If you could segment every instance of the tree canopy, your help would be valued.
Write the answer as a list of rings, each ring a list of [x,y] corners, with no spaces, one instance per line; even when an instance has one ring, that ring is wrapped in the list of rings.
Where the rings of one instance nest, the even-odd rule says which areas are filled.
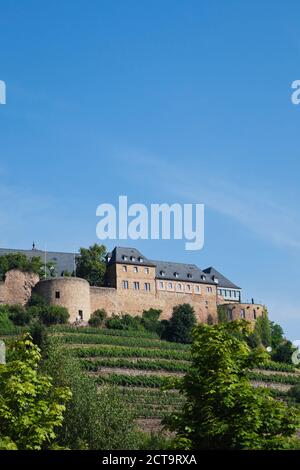
[[[66,408],[66,404],[71,397],[71,391],[66,387],[54,387],[51,378],[47,375],[41,374],[38,367],[41,360],[41,355],[38,347],[32,343],[31,336],[27,334],[13,344],[11,352],[11,360],[6,364],[0,364],[0,449],[37,450],[50,448],[56,436],[56,428],[62,426],[64,412]]]
[[[92,286],[102,286],[104,282],[104,276],[106,267],[105,258],[107,253],[105,245],[94,244],[88,248],[80,248],[80,255],[76,259],[76,272],[77,276],[87,280]]]
[[[184,378],[180,387],[181,392],[186,396],[186,402],[181,413],[173,415],[168,422],[169,427],[177,432],[176,447],[188,449],[270,449],[285,448],[299,425],[299,411],[273,399],[268,391],[258,388],[254,388],[248,377],[248,370],[260,364],[267,359],[267,353],[262,349],[250,349],[245,340],[249,328],[247,322],[242,320],[211,326],[201,324],[194,329],[192,349],[192,369]]]

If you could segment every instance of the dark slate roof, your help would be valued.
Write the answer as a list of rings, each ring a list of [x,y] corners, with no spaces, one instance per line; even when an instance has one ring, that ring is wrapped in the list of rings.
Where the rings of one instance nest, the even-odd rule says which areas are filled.
[[[214,268],[212,267],[211,267],[204,269],[203,272],[206,273],[212,277],[214,276],[214,277],[218,279],[218,286],[221,288],[227,288],[240,289],[240,287],[239,287],[233,283],[219,272]]]
[[[205,273],[199,268],[194,264],[188,264],[171,262],[161,261],[153,261],[156,266],[156,278],[161,279],[165,279],[177,281],[185,281],[201,283],[210,284],[214,284],[214,282],[209,275]]]
[[[72,273],[74,270],[74,253],[52,252],[46,252],[46,261],[48,262],[50,261],[54,263],[56,270],[57,275],[61,275],[63,271],[68,271]],[[11,253],[21,253],[26,255],[30,259],[33,257],[40,257],[43,262],[45,258],[45,252],[41,250],[35,249],[30,250],[16,249],[8,249],[0,248],[0,256]]]
[[[108,264],[117,263],[135,264],[139,264],[147,266],[155,266],[155,264],[144,256],[138,250],[134,248],[120,247],[115,247],[112,252],[108,254]]]

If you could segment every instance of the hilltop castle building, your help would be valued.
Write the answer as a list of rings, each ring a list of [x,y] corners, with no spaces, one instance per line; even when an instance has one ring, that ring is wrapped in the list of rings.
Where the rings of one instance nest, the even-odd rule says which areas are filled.
[[[64,276],[64,272],[73,272],[75,264],[74,254],[70,253],[49,252],[45,253],[36,249],[30,250],[22,250],[0,249],[0,256],[9,253],[23,253],[28,257],[39,256],[48,262],[52,261],[58,276],[45,279],[40,279],[38,275],[14,270],[8,271],[4,282],[0,282],[0,303],[26,305],[33,291],[43,296],[49,304],[63,306],[68,309],[71,323],[79,319],[85,323],[95,310],[103,308],[107,311],[108,315],[124,313],[135,315],[142,315],[143,311],[152,308],[162,310],[161,319],[168,319],[172,315],[173,307],[180,304],[187,303],[193,305],[198,322],[213,323],[217,322],[218,316],[217,305],[224,305],[228,321],[240,318],[253,321],[263,313],[263,305],[242,303],[241,288],[236,285],[212,267],[202,270],[194,264],[188,264],[153,260],[149,260],[136,249],[130,248],[116,247],[107,257],[105,279],[105,287],[99,287],[91,286],[85,279]]]

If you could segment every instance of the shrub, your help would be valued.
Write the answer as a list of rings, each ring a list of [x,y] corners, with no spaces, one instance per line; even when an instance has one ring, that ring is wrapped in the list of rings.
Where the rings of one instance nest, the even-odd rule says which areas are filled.
[[[53,338],[47,352],[47,358],[44,364],[45,371],[53,377],[53,383],[57,386],[69,387],[72,393],[72,398],[67,406],[63,426],[58,436],[58,444],[71,449],[109,450],[120,449],[136,449],[139,445],[139,439],[134,427],[132,416],[129,409],[123,402],[120,392],[113,388],[102,387],[98,392],[95,382],[82,371],[77,360],[73,358],[57,338]]]
[[[28,306],[30,307],[34,306],[35,307],[44,307],[48,304],[47,303],[44,297],[34,292],[33,292],[30,299],[29,298]]]
[[[300,403],[300,384],[298,384],[291,387],[292,388],[288,391],[288,395],[294,399],[296,403]]]
[[[99,327],[103,325],[104,321],[107,317],[107,313],[106,313],[105,309],[98,309],[92,314],[88,322],[90,326],[95,327]]]
[[[41,322],[45,324],[46,325],[63,324],[67,322],[69,318],[69,314],[67,309],[65,307],[57,306],[56,306],[52,305],[54,306],[49,306],[42,308],[39,312],[38,316]]]
[[[127,314],[118,315],[114,315],[106,320],[106,327],[111,329],[126,330],[144,330],[140,317]]]
[[[192,339],[192,331],[196,323],[196,319],[193,307],[189,304],[183,304],[174,307],[172,316],[166,329],[165,330],[166,339],[173,342],[182,343],[191,343]]]
[[[8,307],[9,315],[10,320],[15,324],[13,325],[23,326],[29,323],[31,318],[30,316],[30,312],[23,307],[19,305],[13,305]]]
[[[292,364],[292,355],[293,353],[296,349],[290,341],[287,340],[282,343],[278,345],[276,349],[272,352],[272,360],[277,362],[281,362],[289,364]]]
[[[158,309],[155,309],[151,308],[148,310],[144,310],[143,313],[141,321],[142,324],[147,331],[152,332],[159,334],[161,334],[162,330],[162,326],[160,321],[159,320],[160,315],[162,311]]]
[[[0,330],[2,334],[9,333],[14,330],[14,325],[10,319],[9,316],[8,312],[6,309],[2,307],[0,310]]]
[[[32,338],[34,344],[35,344],[41,349],[42,353],[44,353],[48,345],[48,338],[47,329],[45,325],[39,320],[35,318],[30,325],[30,327],[29,332]]]

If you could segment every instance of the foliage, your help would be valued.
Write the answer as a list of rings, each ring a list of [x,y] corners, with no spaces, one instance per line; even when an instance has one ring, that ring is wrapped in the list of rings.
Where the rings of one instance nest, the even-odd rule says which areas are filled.
[[[110,329],[123,330],[131,330],[142,331],[144,330],[144,326],[142,324],[141,319],[139,316],[135,316],[128,314],[126,314],[118,315],[115,314],[106,320],[106,327]]]
[[[133,449],[138,447],[138,441],[130,412],[124,405],[118,391],[113,388],[101,388],[98,393],[94,381],[82,372],[79,364],[65,349],[64,345],[59,343],[58,339],[53,338],[47,352],[47,358],[44,364],[45,371],[53,376],[55,385],[70,387],[72,394],[72,400],[68,403],[63,426],[58,437],[58,443],[71,449],[111,450],[116,449]]]
[[[35,293],[37,292],[32,292],[31,297],[29,300],[28,305],[30,307],[43,307],[47,306],[47,303],[44,297],[39,294]]]
[[[2,306],[0,308],[0,332],[3,334],[13,332],[14,328],[14,324],[13,323],[9,317],[8,309],[7,309]]]
[[[106,313],[105,309],[99,309],[92,313],[92,314],[88,322],[90,326],[94,327],[98,327],[102,326],[104,322],[107,317],[107,313]]]
[[[257,367],[260,369],[270,370],[284,372],[295,372],[295,365],[291,364],[281,363],[273,361],[270,360],[264,364]]]
[[[258,372],[249,372],[248,377],[252,380],[256,380],[266,382],[289,384],[298,384],[300,381],[300,377],[296,374],[281,375],[277,374],[266,374]]]
[[[273,349],[276,349],[283,341],[284,343],[284,333],[282,327],[278,324],[272,321],[270,321],[271,337],[271,345]]]
[[[15,324],[13,325],[22,326],[27,325],[30,321],[31,317],[29,311],[20,305],[12,305],[7,307],[9,314],[9,316],[10,320]]]
[[[52,326],[51,331],[56,332],[64,333],[87,334],[92,334],[109,336],[132,337],[138,337],[155,339],[159,339],[159,336],[155,333],[150,332],[146,331],[135,330],[129,329],[131,330],[117,330],[105,328],[98,329],[93,327],[86,327],[80,326],[80,327],[68,325],[57,325],[53,327]]]
[[[268,357],[262,349],[251,350],[243,337],[249,329],[247,322],[240,320],[212,326],[204,325],[199,325],[195,328],[192,349],[192,368],[183,379],[180,389],[185,396],[187,400],[181,413],[173,415],[168,421],[168,426],[177,433],[176,444],[177,448],[194,449],[271,449],[284,448],[289,438],[293,436],[299,424],[299,412],[272,398],[269,392],[251,385],[248,375],[248,370],[264,362]]]
[[[131,386],[140,387],[159,388],[165,386],[169,386],[169,384],[173,382],[172,378],[167,376],[149,375],[141,375],[133,376],[125,374],[119,374],[115,373],[105,376],[99,376],[94,379],[97,384],[106,384],[104,383],[120,386]]]
[[[158,309],[151,308],[143,311],[141,322],[145,329],[146,330],[150,332],[156,333],[161,336],[162,329],[162,325],[160,321],[159,320],[160,314],[161,316],[162,311]]]
[[[218,319],[218,323],[226,323],[228,321],[227,314],[227,306],[225,305],[218,305],[217,308]]]
[[[292,364],[292,357],[293,353],[297,348],[293,346],[293,345],[290,341],[286,340],[285,341],[278,345],[276,349],[272,352],[272,360],[275,361],[290,364]]]
[[[67,322],[69,318],[69,314],[67,309],[64,307],[57,305],[50,305],[52,306],[48,306],[40,308],[38,313],[38,317],[41,322],[48,326],[50,325],[59,324],[63,324]]]
[[[37,450],[50,447],[56,436],[56,429],[62,425],[65,406],[70,397],[70,392],[68,388],[54,387],[51,378],[47,375],[42,375],[38,369],[41,357],[38,347],[32,343],[30,336],[26,334],[13,345],[12,360],[5,365],[0,365],[0,447],[8,449]]]
[[[46,326],[38,319],[34,319],[30,324],[29,332],[32,338],[34,344],[36,344],[40,349],[42,353],[43,354],[44,354],[48,346],[48,335]]]
[[[189,364],[185,362],[165,360],[152,360],[138,359],[134,361],[130,359],[118,358],[104,358],[102,359],[83,359],[81,362],[83,368],[90,371],[97,371],[101,369],[101,367],[120,368],[134,369],[143,370],[164,371],[179,372],[187,372],[189,369]]]
[[[137,347],[131,347],[103,345],[98,346],[84,347],[77,347],[70,350],[71,354],[77,357],[114,357],[137,357],[158,358],[178,360],[190,360],[190,355],[189,351],[181,350],[174,350],[149,348]]]
[[[88,248],[80,248],[80,255],[76,259],[76,275],[87,280],[92,286],[102,286],[104,282],[104,277],[106,266],[105,261],[105,257],[107,253],[105,246],[103,245],[94,244]]]
[[[271,329],[266,308],[265,307],[262,316],[261,316],[256,320],[255,324],[254,331],[261,342],[263,346],[267,347],[271,345]]]
[[[192,339],[192,331],[196,323],[196,319],[193,307],[189,304],[182,304],[174,307],[171,319],[169,320],[169,324],[164,334],[168,340],[178,343],[191,343]]]
[[[297,384],[290,388],[289,392],[288,390],[288,395],[294,399],[296,403],[300,403],[300,383]]]
[[[165,341],[159,341],[146,338],[138,337],[122,337],[97,334],[92,335],[88,334],[66,334],[64,337],[64,342],[72,344],[101,344],[140,347],[148,348],[169,349],[183,350],[188,348],[189,346],[185,344],[179,343],[172,343]]]
[[[39,256],[34,256],[30,259],[22,253],[9,253],[4,255],[0,256],[0,280],[4,280],[7,272],[13,269],[17,269],[24,272],[32,272],[41,275],[45,275],[45,266],[43,262]],[[56,274],[54,263],[49,261],[46,265],[46,275],[52,276]]]

